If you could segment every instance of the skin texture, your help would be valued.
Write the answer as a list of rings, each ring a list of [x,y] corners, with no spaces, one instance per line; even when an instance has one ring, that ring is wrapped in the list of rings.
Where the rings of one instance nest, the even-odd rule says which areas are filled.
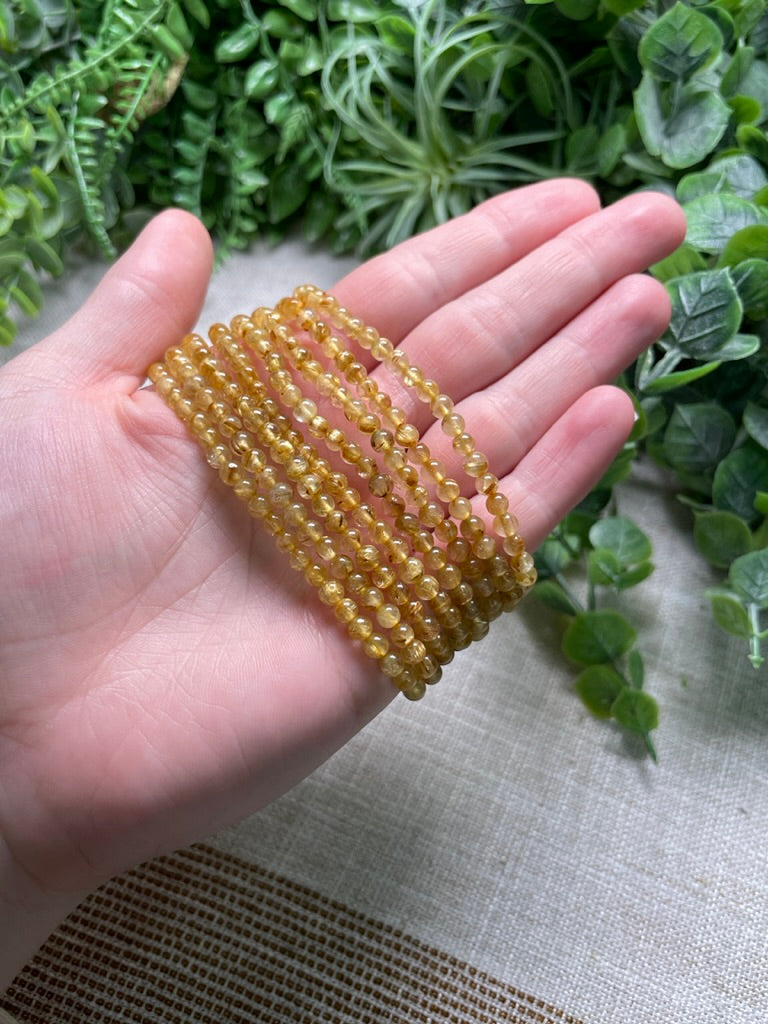
[[[206,465],[196,445],[152,389],[140,389],[147,366],[194,324],[209,280],[212,247],[202,226],[188,214],[171,210],[153,220],[72,321],[0,370],[0,534],[4,541],[0,620],[0,918],[9,924],[0,940],[0,983],[7,983],[62,916],[106,877],[201,837],[267,803],[308,774],[390,701],[392,688],[353,647],[312,591]],[[641,271],[679,245],[684,233],[682,214],[670,199],[648,191],[603,210],[587,184],[563,179],[509,192],[355,270],[333,290],[342,302],[397,343],[450,394],[501,481],[531,551],[599,478],[632,427],[631,401],[608,383],[664,330],[669,313],[665,290]],[[395,401],[425,429],[424,408],[386,379]],[[424,438],[451,470],[454,453],[435,427]]]

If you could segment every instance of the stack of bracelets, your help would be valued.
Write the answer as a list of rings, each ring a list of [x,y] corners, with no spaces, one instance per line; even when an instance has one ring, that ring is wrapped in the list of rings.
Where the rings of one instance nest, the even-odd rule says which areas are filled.
[[[320,289],[306,284],[276,305],[210,328],[210,344],[192,333],[148,370],[156,390],[199,442],[209,463],[273,536],[293,568],[303,574],[348,633],[406,697],[419,700],[456,652],[487,635],[490,621],[514,607],[535,581],[535,569],[504,495],[451,400],[398,349]],[[492,533],[442,463],[432,457],[419,432],[355,356],[355,344],[391,370],[429,408],[461,459],[464,471],[487,510]]]

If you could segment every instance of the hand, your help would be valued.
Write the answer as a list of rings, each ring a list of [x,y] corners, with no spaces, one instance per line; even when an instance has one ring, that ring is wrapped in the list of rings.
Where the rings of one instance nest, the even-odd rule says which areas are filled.
[[[352,645],[309,587],[206,465],[196,444],[152,389],[139,389],[148,365],[194,324],[210,273],[211,245],[199,222],[173,210],[155,218],[71,322],[0,370],[0,533],[4,546],[0,617],[0,876],[0,899],[35,914],[52,892],[59,912],[105,878],[138,862],[199,838],[272,800],[318,765],[389,701],[393,689]],[[333,290],[338,299],[401,346],[454,400],[516,510],[531,550],[600,477],[633,425],[631,401],[608,383],[664,330],[669,313],[665,290],[640,271],[676,247],[685,232],[681,212],[671,200],[648,191],[601,211],[588,185],[564,179],[508,192],[356,269]],[[242,313],[259,302],[243,295]],[[413,411],[412,399],[400,394],[398,403]]]

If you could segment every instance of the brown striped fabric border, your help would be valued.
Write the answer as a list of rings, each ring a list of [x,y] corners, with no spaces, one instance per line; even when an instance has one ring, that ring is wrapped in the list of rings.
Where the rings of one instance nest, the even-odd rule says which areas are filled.
[[[202,844],[148,864],[103,886],[66,921],[19,976],[0,1004],[22,1024],[313,1024],[381,1024],[580,1024],[574,1017],[398,930],[253,864]]]

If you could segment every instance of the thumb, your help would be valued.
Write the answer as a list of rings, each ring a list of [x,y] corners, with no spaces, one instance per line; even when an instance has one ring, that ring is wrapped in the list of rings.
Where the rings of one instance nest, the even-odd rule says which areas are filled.
[[[80,384],[95,383],[119,376],[129,376],[133,388],[143,381],[148,365],[195,324],[204,299],[212,267],[212,244],[205,227],[192,215],[174,208],[157,215],[143,230],[130,247],[110,269],[80,310],[58,330],[38,346],[38,356],[46,356],[55,361],[57,377]]]

